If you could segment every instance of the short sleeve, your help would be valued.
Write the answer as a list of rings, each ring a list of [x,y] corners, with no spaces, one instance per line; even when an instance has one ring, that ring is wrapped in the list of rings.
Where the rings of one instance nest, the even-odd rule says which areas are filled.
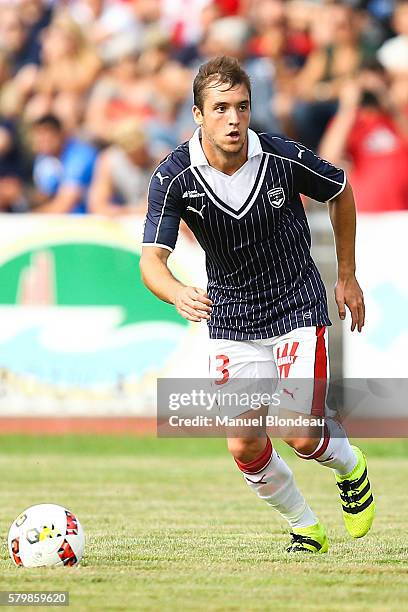
[[[295,186],[300,193],[321,202],[326,202],[338,196],[343,190],[346,184],[346,175],[343,169],[338,168],[327,161],[322,159],[316,155],[310,150],[300,145],[294,145],[298,148],[298,153],[295,159],[294,168],[296,179]]]
[[[153,175],[150,183],[148,195],[148,206],[147,215],[145,220],[143,242],[143,246],[156,246],[165,248],[171,251],[174,249],[177,239],[182,210],[181,209],[180,199],[174,182],[163,170]]]

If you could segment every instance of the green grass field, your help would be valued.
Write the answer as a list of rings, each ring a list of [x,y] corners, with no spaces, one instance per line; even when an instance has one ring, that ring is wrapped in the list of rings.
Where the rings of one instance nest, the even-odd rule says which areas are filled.
[[[408,512],[408,441],[361,442],[367,452],[378,512],[372,533],[361,540],[352,541],[344,531],[334,478],[328,469],[294,458],[288,449],[278,446],[295,472],[298,483],[316,512],[328,528],[332,548],[326,556],[288,555],[284,551],[288,538],[286,525],[249,490],[227,453],[224,440],[160,440],[149,438],[136,438],[72,436],[38,438],[21,436],[0,437],[1,505],[0,590],[69,590],[72,610],[165,610],[251,611],[256,610],[343,610],[403,610],[408,608]],[[87,535],[86,556],[80,568],[22,569],[14,567],[8,557],[6,541],[9,524],[27,506],[43,502],[64,504],[79,516]]]

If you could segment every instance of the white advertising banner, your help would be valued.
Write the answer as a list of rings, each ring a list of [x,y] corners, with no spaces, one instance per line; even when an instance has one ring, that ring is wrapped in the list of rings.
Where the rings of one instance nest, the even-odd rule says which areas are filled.
[[[408,212],[373,215],[360,215],[358,221],[357,248],[357,276],[365,295],[366,313],[366,323],[361,334],[350,332],[350,325],[344,325],[343,344],[343,368],[344,378],[408,378]]]

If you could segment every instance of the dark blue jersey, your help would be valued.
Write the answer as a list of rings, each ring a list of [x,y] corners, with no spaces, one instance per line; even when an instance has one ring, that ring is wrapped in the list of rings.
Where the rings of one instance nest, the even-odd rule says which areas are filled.
[[[247,164],[230,178],[209,166],[201,149],[197,132],[190,141],[179,146],[155,169],[150,184],[143,244],[174,250],[181,218],[190,227],[206,254],[209,298],[214,302],[209,327],[210,337],[237,340],[268,338],[282,335],[298,327],[321,325],[329,325],[325,287],[310,254],[311,236],[300,193],[322,202],[333,199],[344,189],[346,178],[344,171],[333,166],[299,144],[270,134],[259,134],[249,131],[251,147]]]

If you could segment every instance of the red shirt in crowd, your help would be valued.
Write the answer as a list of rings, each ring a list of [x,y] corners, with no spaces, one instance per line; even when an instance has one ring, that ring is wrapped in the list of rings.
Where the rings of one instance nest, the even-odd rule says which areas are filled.
[[[349,176],[356,198],[357,207],[360,212],[384,212],[400,210],[408,210],[408,137],[403,135],[393,119],[383,111],[372,109],[360,109],[347,141],[347,152],[352,162],[352,167]]]
[[[214,4],[218,5],[223,15],[235,15],[239,13],[241,8],[241,0],[215,0]]]

